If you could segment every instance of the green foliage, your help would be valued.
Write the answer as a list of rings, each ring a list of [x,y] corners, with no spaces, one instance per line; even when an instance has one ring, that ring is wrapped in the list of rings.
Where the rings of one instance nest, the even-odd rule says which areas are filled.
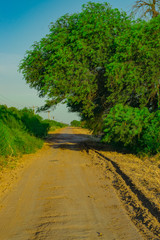
[[[70,125],[74,127],[81,127],[81,121],[76,120],[72,120],[74,121],[71,121]]]
[[[140,144],[141,149],[139,149],[137,150],[145,153],[149,153],[154,154],[160,152],[160,110],[155,113],[152,113],[149,120],[147,125],[146,126],[143,130],[141,135]],[[138,146],[136,147],[138,148]]]
[[[117,9],[112,9],[108,3],[94,3],[90,2],[85,5],[84,4],[80,13],[70,15],[66,14],[50,25],[50,33],[39,42],[35,43],[30,51],[27,51],[25,56],[21,63],[19,68],[30,87],[37,89],[41,97],[45,96],[49,99],[43,109],[46,109],[62,101],[66,101],[67,105],[71,111],[79,112],[81,117],[94,132],[100,132],[103,124],[103,117],[104,113],[108,113],[111,108],[117,104],[127,105],[136,108],[147,108],[152,112],[156,111],[160,106],[160,26],[160,15],[147,22],[138,20],[134,22],[125,12],[121,12]]]
[[[12,129],[17,128],[19,129],[20,128],[25,130],[30,134],[41,138],[46,136],[49,129],[49,124],[44,122],[40,116],[34,114],[33,110],[25,108],[21,110],[14,108],[13,107],[9,108],[7,106],[1,105],[0,106],[0,120],[2,120],[8,127]]]
[[[43,121],[44,123],[49,124],[49,130],[52,131],[53,131],[59,128],[63,128],[69,125],[67,125],[67,124],[55,121],[56,120],[47,120],[47,119]]]
[[[1,105],[0,106],[0,156],[5,156],[3,157],[11,156],[15,156],[20,155],[26,153],[31,153],[36,151],[36,149],[41,148],[44,142],[36,137],[44,137],[46,134],[46,130],[48,129],[48,125],[44,124],[40,117],[38,115],[34,115],[32,110],[27,109],[19,110],[13,107],[9,108],[7,106]],[[35,125],[34,126],[35,120],[37,125],[37,129]],[[33,124],[33,127],[28,124]],[[37,122],[35,119],[38,118]]]
[[[107,65],[107,71],[108,81],[107,85],[110,90],[110,95],[107,99],[107,103],[115,105],[115,104],[120,103],[127,104],[134,107],[146,107],[153,111],[159,108],[160,104],[160,80],[160,68],[159,70],[160,60],[160,16],[159,16],[148,22],[141,22],[132,24],[124,34],[115,39],[116,49],[116,53],[112,57],[111,63]]]
[[[65,124],[50,120],[43,120],[39,115],[35,115],[33,111],[30,109],[25,108],[21,110],[12,107],[10,108],[4,105],[0,105],[0,156],[6,157],[11,156],[15,156],[35,152],[37,149],[42,147],[43,141],[39,138],[43,138],[48,134],[49,129],[54,130],[58,128],[66,126]],[[7,164],[7,161],[3,160],[4,161],[0,161],[0,166],[5,163]]]
[[[24,130],[23,130],[21,126],[19,128],[17,123],[16,128],[11,128],[7,125],[1,120],[0,121],[0,156],[5,156],[3,157],[11,156],[15,156],[27,153],[31,153],[36,151],[37,149],[42,147],[43,143],[43,141],[35,137],[30,135]]]
[[[28,132],[33,135],[40,138],[45,137],[47,135],[49,128],[49,123],[45,122],[39,115],[35,115],[32,110],[25,108],[20,111],[21,113],[21,120],[22,122],[25,126]]]
[[[107,116],[104,121],[104,127],[102,141],[106,143],[111,143],[117,146],[123,146],[128,148],[136,152],[140,152],[152,154],[157,153],[160,149],[160,121],[159,123],[160,115],[160,110],[154,113],[150,113],[147,108],[140,109],[127,106],[123,106],[121,103],[112,108]]]
[[[105,76],[106,65],[110,63],[110,58],[115,52],[115,38],[126,30],[131,23],[125,12],[121,12],[117,9],[112,9],[107,2],[102,4],[90,2],[82,7],[82,12],[75,14],[63,16],[50,26],[50,33],[38,43],[37,41],[33,46],[31,51],[27,51],[26,55],[20,65],[20,69],[22,72],[27,83],[32,87],[37,89],[40,96],[47,96],[50,100],[47,101],[45,108],[46,108],[65,100],[68,104],[71,110],[80,112],[83,117],[91,119],[98,115],[99,117],[106,107],[105,101],[109,92],[107,88],[105,87],[107,79]]]

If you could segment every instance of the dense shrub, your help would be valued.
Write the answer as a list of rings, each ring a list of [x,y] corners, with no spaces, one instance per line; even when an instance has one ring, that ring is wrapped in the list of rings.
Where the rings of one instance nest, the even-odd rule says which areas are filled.
[[[46,136],[49,130],[49,129],[54,130],[58,128],[66,126],[65,124],[50,120],[44,120],[38,115],[34,114],[33,110],[25,108],[21,110],[12,107],[10,108],[4,105],[0,105],[0,155],[5,157],[10,156],[15,156],[27,153],[31,153],[37,150],[37,148],[41,148],[44,142],[40,139]]]
[[[48,124],[49,125],[49,129],[50,131],[54,131],[55,129],[62,128],[67,126],[67,124],[55,121],[56,120],[51,120],[47,119],[43,121],[45,122],[44,123]]]
[[[155,112],[151,114],[147,108],[138,109],[140,108],[134,108],[127,106],[123,106],[122,104],[118,104],[110,110],[109,114],[106,117],[104,121],[104,127],[103,131],[104,133],[102,137],[102,142],[111,143],[114,145],[122,147],[122,146],[127,147],[137,153],[140,152],[151,154],[154,154],[160,151],[160,121],[159,123],[160,115],[160,111]]]
[[[38,115],[34,115],[33,111],[28,109],[19,110],[13,107],[9,108],[8,107],[4,105],[0,105],[0,156],[5,156],[3,157],[11,156],[15,156],[27,153],[31,153],[36,151],[37,149],[42,147],[43,143],[43,141],[36,137],[44,137],[47,133],[48,128],[49,124],[43,123],[43,121]]]
[[[43,143],[43,141],[35,137],[28,134],[21,126],[19,127],[18,128],[18,124],[16,128],[11,128],[5,124],[4,124],[2,120],[0,120],[0,156],[6,156],[4,157],[11,156],[15,156],[27,153],[31,153],[36,151],[37,149],[42,147]]]
[[[74,121],[71,121],[70,125],[74,127],[81,127],[81,121],[76,120],[72,120]]]
[[[33,111],[33,110],[25,108],[21,110],[14,108],[13,107],[9,108],[7,106],[1,105],[0,106],[0,120],[2,120],[4,124],[5,124],[12,129],[15,128],[21,128],[23,129],[32,135],[36,136],[37,137],[44,137],[46,136],[49,129],[49,124],[45,122],[44,121],[39,115],[35,115]]]
[[[40,115],[35,115],[31,109],[24,108],[24,109],[20,111],[21,113],[21,120],[22,122],[25,126],[29,133],[37,137],[39,137],[41,138],[46,136],[48,132],[50,125],[49,127],[49,123],[45,122]]]

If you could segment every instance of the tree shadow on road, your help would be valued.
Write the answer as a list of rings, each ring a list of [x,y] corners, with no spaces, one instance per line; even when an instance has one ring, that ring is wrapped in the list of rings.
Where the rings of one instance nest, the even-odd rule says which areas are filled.
[[[49,145],[55,149],[65,149],[77,151],[82,151],[84,150],[88,152],[88,151],[90,148],[98,151],[114,152],[125,153],[123,154],[132,153],[127,149],[125,149],[121,147],[116,147],[108,144],[102,143],[100,141],[100,137],[95,137],[91,135],[87,134],[68,134],[66,133],[62,134],[50,133],[46,139],[46,142],[50,144]]]
[[[50,146],[56,149],[60,148],[61,149],[66,149],[73,150],[82,151],[84,147],[83,145],[85,142],[89,142],[91,138],[91,136],[86,134],[66,134],[68,133],[62,134],[54,134],[50,133],[46,139],[46,142],[49,143]]]

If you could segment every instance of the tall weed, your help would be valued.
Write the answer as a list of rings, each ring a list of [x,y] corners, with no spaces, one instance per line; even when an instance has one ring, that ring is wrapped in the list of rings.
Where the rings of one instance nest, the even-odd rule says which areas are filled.
[[[0,106],[0,156],[6,157],[11,156],[16,156],[27,153],[31,153],[36,151],[36,149],[41,148],[43,144],[43,141],[35,136],[38,135],[38,137],[42,136],[41,137],[46,135],[46,132],[48,128],[48,125],[40,129],[40,124],[43,125],[43,120],[38,119],[37,130],[35,127],[31,132],[30,129],[26,127],[28,126],[23,122],[23,118],[25,115],[28,120],[31,115],[33,119],[34,115],[32,111],[32,114],[31,111],[26,109],[24,110],[19,110],[15,108],[8,108],[7,106],[1,105]],[[30,125],[34,122],[30,121]],[[26,114],[28,110],[28,115]],[[36,115],[35,118],[36,120]]]
[[[30,135],[22,129],[21,128],[17,129],[19,128],[12,129],[10,128],[0,120],[0,155],[5,157],[12,156],[16,156],[28,153],[32,153],[36,151],[37,149],[42,147],[43,143],[43,141],[35,137]]]

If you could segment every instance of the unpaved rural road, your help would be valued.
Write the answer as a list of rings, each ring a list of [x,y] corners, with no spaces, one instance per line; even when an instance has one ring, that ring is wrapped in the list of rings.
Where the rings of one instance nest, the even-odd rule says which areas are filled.
[[[74,134],[74,128],[65,128],[58,134],[53,134],[50,139],[50,147],[42,154],[38,160],[34,159],[32,163],[24,172],[21,178],[13,189],[3,199],[0,204],[4,206],[0,211],[0,240],[7,240],[72,240],[80,239],[93,240],[97,239],[112,240],[139,240],[143,239],[138,231],[129,218],[109,181],[101,173],[101,168],[93,164],[89,155],[81,149],[81,143],[87,139],[87,135],[79,134]]]

